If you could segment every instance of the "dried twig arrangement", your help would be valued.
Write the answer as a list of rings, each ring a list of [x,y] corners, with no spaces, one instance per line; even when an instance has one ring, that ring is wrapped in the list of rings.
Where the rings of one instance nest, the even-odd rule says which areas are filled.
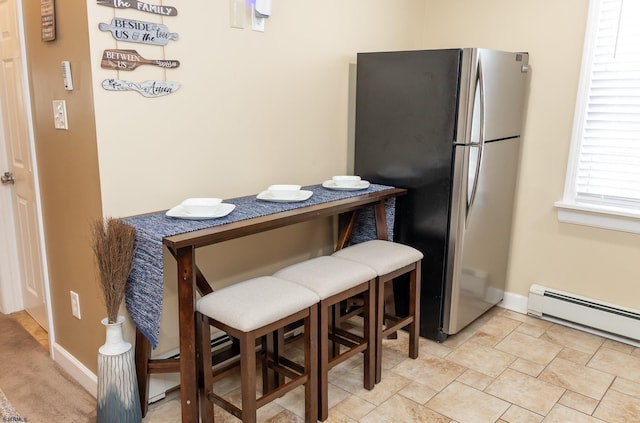
[[[93,249],[98,267],[100,284],[103,292],[107,311],[108,323],[116,323],[118,311],[124,297],[127,280],[130,273],[135,249],[135,228],[116,218],[106,218],[94,221],[91,228],[93,239]]]

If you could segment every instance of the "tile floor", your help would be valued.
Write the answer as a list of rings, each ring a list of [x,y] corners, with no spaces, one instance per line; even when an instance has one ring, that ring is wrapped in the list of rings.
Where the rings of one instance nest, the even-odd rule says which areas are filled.
[[[384,340],[383,379],[371,392],[361,387],[361,359],[356,357],[334,368],[330,374],[330,410],[328,422],[444,422],[459,423],[506,422],[513,423],[556,422],[560,423],[603,422],[640,422],[640,348],[621,343],[503,309],[494,308],[463,331],[440,344],[421,338],[419,359],[413,360],[406,358],[407,335],[401,332],[399,340]],[[298,389],[260,410],[258,419],[263,422],[303,422],[302,390]],[[164,399],[151,405],[143,423],[180,422],[179,391],[173,391]],[[48,335],[24,312],[11,314],[48,350]],[[238,403],[238,379],[232,378],[215,386],[218,393],[228,393],[233,402]],[[240,421],[217,408],[216,422],[236,422]]]
[[[419,359],[406,358],[407,335],[401,332],[399,340],[384,340],[383,380],[371,392],[362,388],[361,374],[362,359],[356,356],[330,371],[330,409],[328,422],[352,423],[399,422],[443,422],[463,423],[508,422],[512,423],[557,422],[565,423],[598,422],[640,422],[640,348],[607,339],[503,309],[494,308],[460,333],[440,344],[421,338]],[[259,420],[263,422],[303,422],[303,391],[299,388],[259,410]],[[143,423],[180,422],[179,392],[172,392],[164,399],[151,405]],[[238,402],[238,378],[215,385],[218,393],[228,393],[232,401]],[[216,407],[216,422],[236,422],[240,421]]]

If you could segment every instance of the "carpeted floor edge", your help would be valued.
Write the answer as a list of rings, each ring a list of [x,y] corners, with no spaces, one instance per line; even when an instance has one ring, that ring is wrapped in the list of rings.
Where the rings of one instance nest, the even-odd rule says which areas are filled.
[[[56,363],[51,359],[47,351],[12,317],[0,314],[0,388],[12,406],[23,420],[16,421],[44,422],[87,423],[96,421],[96,399]]]

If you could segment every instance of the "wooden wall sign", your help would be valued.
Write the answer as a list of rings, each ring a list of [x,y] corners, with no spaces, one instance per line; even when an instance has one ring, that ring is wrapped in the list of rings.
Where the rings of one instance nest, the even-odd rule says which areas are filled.
[[[158,5],[152,5],[134,0],[97,0],[97,4],[100,5],[115,8],[130,8],[145,12],[166,16],[177,16],[177,10],[175,7]]]
[[[107,79],[103,81],[102,85],[105,90],[114,91],[135,91],[146,97],[158,97],[168,95],[180,88],[180,82],[148,80],[141,83],[136,83],[128,81],[115,79]]]
[[[112,19],[111,24],[99,23],[99,29],[102,31],[111,31],[114,38],[120,41],[132,42],[145,44],[164,45],[168,44],[169,40],[178,40],[178,33],[170,33],[166,25],[149,22],[140,21],[116,17]]]
[[[106,49],[103,53],[101,64],[101,68],[128,71],[132,71],[140,65],[152,65],[164,68],[176,68],[180,66],[180,62],[176,60],[158,60],[147,59],[139,55],[136,50]]]
[[[55,14],[55,4],[54,0],[41,0],[41,37],[42,41],[52,41],[56,39]]]

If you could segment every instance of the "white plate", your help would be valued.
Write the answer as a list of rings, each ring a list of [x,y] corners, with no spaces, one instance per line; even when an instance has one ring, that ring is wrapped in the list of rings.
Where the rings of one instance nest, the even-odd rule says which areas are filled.
[[[210,213],[200,213],[197,215],[188,212],[184,209],[182,205],[176,206],[166,212],[166,216],[183,219],[192,220],[202,220],[213,219],[223,217],[227,215],[233,211],[237,207],[233,204],[226,203],[222,203],[217,207]]]
[[[267,190],[260,193],[255,197],[261,200],[275,202],[297,202],[304,201],[308,199],[312,196],[313,192],[312,191],[304,190],[295,191],[295,195],[292,197],[283,198],[278,196],[277,193],[272,192]]]
[[[346,191],[361,190],[368,188],[371,184],[367,181],[363,180],[358,181],[352,185],[339,186],[332,180],[328,180],[322,183],[322,187],[333,190],[342,190]]]

